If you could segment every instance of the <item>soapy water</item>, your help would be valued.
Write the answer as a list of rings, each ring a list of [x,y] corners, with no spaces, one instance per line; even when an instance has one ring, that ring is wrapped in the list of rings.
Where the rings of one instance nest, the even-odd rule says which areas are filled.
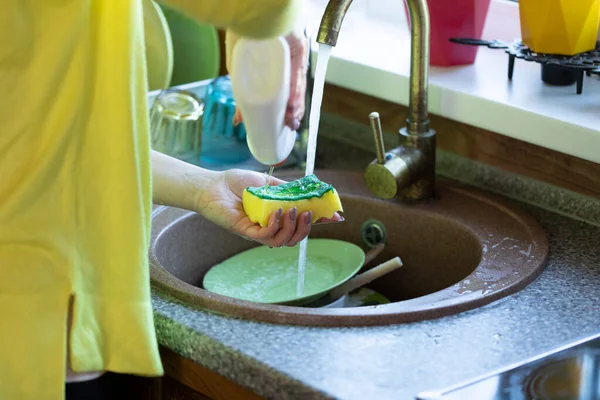
[[[320,111],[321,107],[327,67],[331,52],[332,46],[324,44],[319,44],[318,55],[315,70],[314,82],[309,119],[309,130],[307,148],[307,154],[305,175],[309,175],[313,174],[316,154],[317,139],[320,117]],[[300,242],[298,262],[297,285],[297,296],[302,296],[304,292],[304,279],[306,266],[307,238]]]

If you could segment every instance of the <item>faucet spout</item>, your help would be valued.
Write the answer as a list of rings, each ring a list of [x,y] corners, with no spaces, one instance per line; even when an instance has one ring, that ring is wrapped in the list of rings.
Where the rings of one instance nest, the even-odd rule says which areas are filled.
[[[337,43],[338,36],[341,29],[342,23],[347,11],[353,0],[330,0],[327,5],[322,18],[317,37],[317,42],[334,47]]]
[[[428,133],[429,129],[428,106],[429,45],[430,23],[426,0],[407,0],[411,25],[411,56],[409,101],[407,123],[407,130],[409,135],[419,135]],[[317,37],[317,43],[336,46],[343,20],[353,0],[330,0],[327,5],[322,18]]]
[[[367,182],[372,191],[379,197],[386,198],[396,197],[409,200],[424,200],[434,196],[435,169],[436,133],[431,129],[428,114],[428,92],[430,29],[429,11],[426,0],[407,0],[411,26],[411,57],[409,85],[409,99],[407,125],[399,131],[401,146],[392,150],[385,155],[385,163],[381,163],[382,155],[367,167],[366,176]],[[344,17],[353,0],[329,0],[321,21],[317,37],[317,43],[335,46],[339,35]]]
[[[429,129],[428,106],[428,87],[429,65],[430,26],[429,13],[426,0],[407,0],[411,25],[411,58],[410,77],[409,102],[407,124],[408,135],[419,135],[428,133]]]

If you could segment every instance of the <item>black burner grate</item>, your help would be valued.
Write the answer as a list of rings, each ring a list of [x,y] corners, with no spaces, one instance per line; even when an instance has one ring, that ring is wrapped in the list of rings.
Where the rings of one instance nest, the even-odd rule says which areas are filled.
[[[572,56],[557,55],[538,53],[533,51],[519,40],[508,43],[498,40],[490,41],[478,39],[462,38],[451,38],[450,41],[455,43],[467,45],[484,46],[493,49],[504,49],[509,56],[508,65],[508,79],[512,80],[516,58],[537,63],[544,65],[549,65],[567,70],[573,71],[577,73],[577,94],[581,94],[583,89],[583,84],[584,74],[590,76],[593,74],[600,75],[600,42],[597,42],[595,49],[584,53],[580,53]]]

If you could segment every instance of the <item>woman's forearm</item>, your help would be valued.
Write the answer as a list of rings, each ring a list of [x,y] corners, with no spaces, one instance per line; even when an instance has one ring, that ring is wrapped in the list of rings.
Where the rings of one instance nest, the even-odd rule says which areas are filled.
[[[162,2],[177,9],[198,20],[215,26],[219,28],[228,29],[240,36],[255,38],[269,38],[289,33],[294,27],[295,23],[302,11],[302,0],[162,0]]]
[[[208,183],[218,172],[207,170],[184,162],[156,151],[152,150],[151,156],[152,170],[152,176],[153,200],[154,204],[165,205],[194,211],[204,188],[209,187]]]

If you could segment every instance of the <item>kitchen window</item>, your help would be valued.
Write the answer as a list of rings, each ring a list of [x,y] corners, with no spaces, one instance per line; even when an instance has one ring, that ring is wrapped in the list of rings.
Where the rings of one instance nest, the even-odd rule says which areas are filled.
[[[408,31],[408,24],[403,0],[354,0],[347,13],[342,26],[342,32],[340,36],[341,41],[344,37],[343,32],[357,28],[361,25],[361,20],[379,21],[399,27]],[[486,19],[483,35],[483,39],[511,41],[520,37],[521,33],[519,21],[519,9],[517,0],[492,0]],[[316,35],[323,11],[328,2],[327,0],[310,0],[307,12],[308,25],[312,33]]]
[[[541,82],[541,65],[516,59],[512,82],[507,79],[508,57],[504,51],[480,47],[474,64],[449,67],[431,67],[429,77],[429,112],[437,115],[594,162],[600,162],[600,115],[597,111],[600,94],[600,80],[596,77],[585,77],[583,94],[577,95],[574,86],[551,86]],[[408,83],[410,72],[410,35],[403,1],[398,0],[354,0],[343,23],[336,47],[332,49],[326,79],[328,83],[406,106],[408,102]],[[505,0],[492,0],[481,39],[510,42],[521,37],[518,2]],[[313,72],[318,48],[315,37],[327,0],[311,0],[306,3],[307,21],[313,40],[312,48]]]
[[[403,0],[354,0],[351,5],[342,28],[343,32],[346,24],[353,25],[359,18],[366,18],[400,24],[407,27],[406,15]],[[509,24],[506,28],[506,33],[492,39],[511,40],[516,38],[521,35],[518,29],[518,0],[492,0],[486,20],[486,25],[498,25],[498,29],[493,29],[493,32],[501,31],[507,16],[513,17],[516,24]],[[327,0],[310,0],[312,8],[322,11],[328,2]],[[513,31],[516,25],[517,32]],[[314,10],[311,16],[314,16]]]

